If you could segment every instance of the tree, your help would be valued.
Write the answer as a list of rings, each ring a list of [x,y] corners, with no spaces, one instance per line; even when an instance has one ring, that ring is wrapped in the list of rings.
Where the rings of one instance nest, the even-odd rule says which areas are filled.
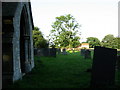
[[[79,34],[80,36],[80,32],[78,31],[80,26],[76,21],[74,17],[70,14],[66,15],[63,15],[59,17],[56,17],[56,21],[52,24],[52,28],[53,28],[50,33],[49,36],[50,43],[51,45],[55,45],[57,47],[66,47],[70,48],[78,46],[80,44],[79,40],[80,40]]]
[[[116,37],[115,37],[111,43],[112,47],[111,48],[115,49],[119,49],[120,43],[120,38]]]
[[[90,48],[94,48],[96,46],[100,46],[101,44],[99,39],[95,37],[88,37],[86,42],[89,43],[90,47]]]
[[[113,36],[115,35],[109,34],[107,35],[103,38],[101,43],[103,47],[106,47],[116,49],[118,48],[118,43],[119,45],[118,40],[118,38],[116,37]]]
[[[120,37],[117,37],[118,43],[118,49],[120,49]]]
[[[38,27],[34,27],[33,34],[33,44],[35,48],[44,48],[48,47],[48,43],[46,39],[44,38],[42,33],[39,29]]]

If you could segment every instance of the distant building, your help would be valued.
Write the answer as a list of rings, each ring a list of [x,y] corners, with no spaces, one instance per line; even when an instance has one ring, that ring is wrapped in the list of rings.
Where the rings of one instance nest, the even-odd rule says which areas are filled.
[[[89,47],[89,43],[83,43],[77,48],[84,48],[88,49]]]

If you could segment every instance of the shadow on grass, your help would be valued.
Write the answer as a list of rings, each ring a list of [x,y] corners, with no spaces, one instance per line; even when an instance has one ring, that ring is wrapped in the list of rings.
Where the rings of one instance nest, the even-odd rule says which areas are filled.
[[[70,53],[67,55],[57,55],[57,57],[56,58],[50,57],[43,57],[35,56],[35,68],[30,72],[24,76],[22,80],[17,81],[17,82],[13,84],[15,85],[11,85],[7,88],[89,88],[90,84],[91,74],[91,72],[87,72],[86,70],[90,68],[91,68],[92,63],[92,59],[85,59],[81,56],[79,52],[74,52],[76,53]]]

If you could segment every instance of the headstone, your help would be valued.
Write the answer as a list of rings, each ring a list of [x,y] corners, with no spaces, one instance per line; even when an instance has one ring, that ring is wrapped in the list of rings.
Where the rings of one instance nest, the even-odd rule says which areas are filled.
[[[61,49],[59,48],[57,48],[57,54],[61,54]]]
[[[49,56],[49,48],[43,48],[43,55],[45,56]]]
[[[92,72],[91,83],[91,87],[105,87],[110,86],[115,84],[115,68],[117,56],[117,51],[116,49],[112,49],[103,47],[96,46],[94,50],[94,54],[92,68]]]
[[[86,59],[91,59],[91,51],[89,50],[85,50],[84,54],[85,52],[84,57]]]
[[[56,48],[39,48],[41,49],[37,49],[37,56],[45,56],[45,57],[49,56],[56,57]]]
[[[81,49],[80,53],[81,51],[81,56],[84,56],[85,54],[85,50],[87,49]]]
[[[120,54],[120,51],[117,51],[117,54]]]
[[[117,63],[116,64],[117,70],[120,70],[120,55],[118,55],[117,58]]]
[[[41,49],[37,49],[37,56],[44,56],[43,49],[42,47]]]
[[[56,57],[56,48],[50,48],[49,51],[50,49],[49,54],[49,56],[54,57]]]
[[[67,55],[66,49],[63,49],[62,55],[63,53],[63,55]]]
[[[41,56],[41,50],[39,49],[37,49],[37,56]]]

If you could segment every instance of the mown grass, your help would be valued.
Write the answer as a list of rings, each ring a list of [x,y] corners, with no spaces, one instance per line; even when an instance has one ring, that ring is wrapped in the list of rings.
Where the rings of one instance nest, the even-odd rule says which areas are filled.
[[[84,59],[80,54],[80,52],[75,52],[77,53],[71,53],[67,55],[57,55],[57,57],[56,58],[48,57],[43,57],[35,56],[35,67],[31,72],[24,76],[22,80],[17,81],[14,85],[8,87],[11,88],[88,88],[90,85],[91,73],[85,71],[89,68],[91,68],[92,64],[92,59]],[[119,77],[120,76],[120,72],[118,73],[117,71],[116,77],[117,77],[119,73]],[[117,85],[118,85],[118,78],[116,78]]]

